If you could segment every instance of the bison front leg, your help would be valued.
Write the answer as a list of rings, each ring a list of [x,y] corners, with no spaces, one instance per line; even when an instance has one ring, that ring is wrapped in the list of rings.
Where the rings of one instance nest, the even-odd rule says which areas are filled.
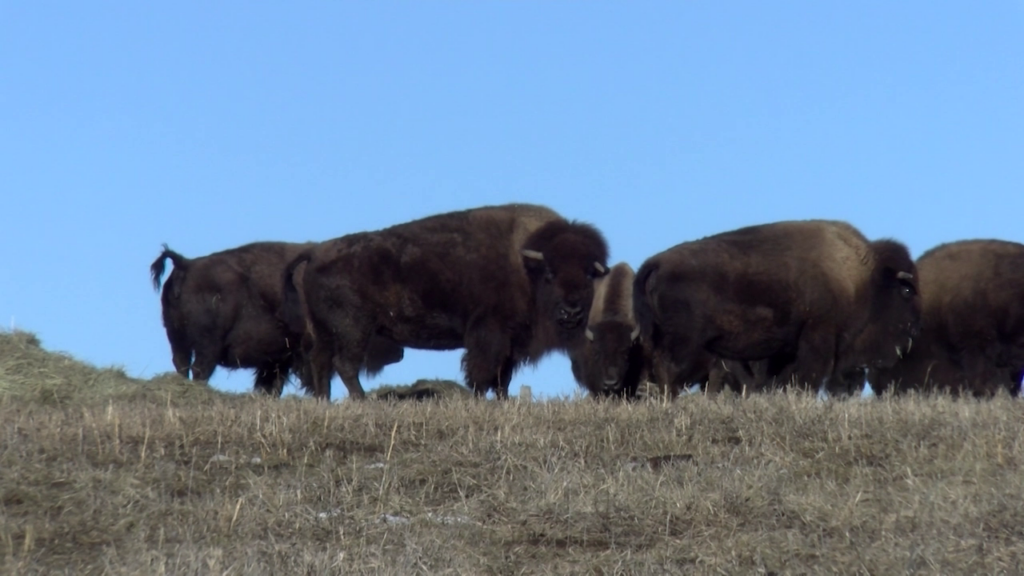
[[[728,371],[724,363],[721,359],[716,359],[712,364],[708,376],[706,387],[704,392],[706,396],[717,396],[723,391],[725,379]]]
[[[465,339],[465,351],[462,361],[463,369],[467,385],[472,388],[477,397],[484,397],[490,389],[494,389],[497,398],[504,399],[508,397],[508,389],[515,366],[511,353],[511,341],[509,336],[501,327],[500,323],[493,321],[479,321],[470,326]]]
[[[796,364],[790,377],[792,383],[796,388],[816,393],[820,390],[826,377],[832,376],[835,366],[836,343],[835,337],[830,334],[805,334],[801,337],[796,356]]]
[[[652,355],[651,370],[652,379],[656,384],[660,394],[665,398],[670,400],[675,399],[681,390],[676,386],[674,381],[677,376],[678,371],[668,356],[663,349],[655,349]]]
[[[864,370],[860,368],[854,368],[842,372],[838,372],[828,379],[826,383],[826,391],[830,397],[838,399],[852,397],[857,394],[862,392],[865,383],[866,377]]]

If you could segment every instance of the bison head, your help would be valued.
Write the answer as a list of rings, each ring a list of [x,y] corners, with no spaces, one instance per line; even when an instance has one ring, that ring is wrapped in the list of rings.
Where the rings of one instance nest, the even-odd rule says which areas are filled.
[[[912,350],[914,338],[921,333],[921,303],[918,288],[916,267],[904,245],[894,241],[884,240],[871,243],[875,254],[875,268],[869,284],[870,297],[869,316],[865,329],[858,339],[859,356],[864,360],[863,365],[868,368],[880,369],[893,366]]]
[[[521,251],[523,261],[534,288],[535,300],[541,314],[551,320],[565,333],[578,333],[589,313],[594,291],[593,286],[594,279],[607,273],[607,245],[602,235],[595,227],[585,224],[560,220],[546,224],[535,231],[526,241]]]
[[[608,320],[586,327],[585,332],[585,359],[581,367],[582,375],[588,390],[597,395],[607,395],[620,394],[630,380],[630,372],[639,368],[638,353],[640,349],[639,338],[640,330],[638,325],[618,320]]]

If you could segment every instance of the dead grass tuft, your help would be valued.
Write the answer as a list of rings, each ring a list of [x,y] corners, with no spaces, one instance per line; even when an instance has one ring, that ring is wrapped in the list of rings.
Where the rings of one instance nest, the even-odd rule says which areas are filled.
[[[38,402],[19,396],[0,405],[0,573],[138,574],[423,573],[492,574],[579,573],[617,574],[710,573],[1021,573],[1024,569],[1024,510],[1020,496],[1024,421],[1019,402],[1004,396],[988,403],[919,396],[871,401],[823,402],[802,394],[775,394],[749,398],[685,396],[672,403],[560,401],[529,404],[456,398],[419,402],[346,402],[331,405],[302,398],[208,397],[130,394],[92,403]]]

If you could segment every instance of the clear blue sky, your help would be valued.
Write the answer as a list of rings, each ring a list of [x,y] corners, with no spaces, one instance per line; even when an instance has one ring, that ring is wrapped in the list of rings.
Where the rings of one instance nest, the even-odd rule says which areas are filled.
[[[612,259],[638,266],[645,258],[676,243],[741,226],[783,219],[845,218],[871,237],[898,237],[917,255],[941,241],[981,237],[1024,240],[1024,1],[979,2],[315,2],[280,4],[241,2],[51,2],[36,0],[0,2],[0,321],[38,333],[46,347],[145,377],[173,368],[148,270],[163,242],[192,257],[259,240],[322,240],[445,211],[512,201],[541,203],[601,227],[610,242]],[[413,352],[364,387],[437,376],[460,379],[459,352]],[[544,395],[570,394],[576,389],[565,358],[553,357],[516,375],[511,392],[525,382]],[[219,369],[212,384],[232,391],[251,388],[251,373]],[[345,394],[335,379],[334,398]]]

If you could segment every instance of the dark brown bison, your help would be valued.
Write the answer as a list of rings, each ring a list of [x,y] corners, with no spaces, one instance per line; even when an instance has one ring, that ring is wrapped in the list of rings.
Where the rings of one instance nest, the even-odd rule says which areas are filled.
[[[164,284],[161,296],[163,322],[172,351],[172,360],[177,373],[197,381],[207,381],[218,365],[230,369],[255,368],[255,390],[276,396],[280,395],[291,371],[297,367],[302,333],[290,330],[281,315],[283,298],[281,276],[288,263],[314,244],[274,242],[258,242],[192,259],[187,258],[165,246],[150,268],[154,288],[159,291],[167,258],[171,259],[174,268]],[[401,359],[401,349],[396,350],[385,342],[373,348],[375,355],[366,363],[378,371],[386,364]],[[308,378],[303,378],[303,386],[309,388]]]
[[[572,371],[575,378],[594,397],[617,396],[634,398],[642,378],[646,377],[646,355],[639,339],[640,330],[633,313],[633,301],[632,296],[634,271],[626,262],[614,265],[607,274],[595,280],[593,301],[583,339],[569,349]]]
[[[878,394],[892,388],[896,392],[911,390],[946,390],[955,395],[991,396],[1003,388],[1016,397],[1024,370],[1024,244],[998,240],[967,240],[940,245],[924,253],[917,261],[922,303],[922,331],[906,358],[892,368],[872,373],[869,378]]]
[[[591,225],[569,221],[546,207],[522,204],[478,208],[436,215],[373,232],[353,233],[315,246],[294,260],[291,270],[306,261],[302,278],[308,331],[312,336],[310,366],[317,397],[329,398],[331,371],[337,371],[352,398],[365,397],[358,373],[371,337],[377,336],[405,347],[435,350],[465,349],[462,364],[467,384],[480,396],[493,389],[499,398],[506,398],[512,373],[525,362],[536,361],[551,350],[564,350],[583,333],[593,294],[593,279],[606,273],[607,245],[601,233]],[[296,292],[291,273],[285,273],[285,291]]]
[[[709,370],[707,353],[721,359],[745,362],[768,361],[759,373],[756,389],[763,389],[769,368],[793,365],[791,376],[816,390],[822,382],[860,367],[892,366],[910,347],[919,327],[920,308],[914,265],[905,246],[892,240],[868,241],[857,229],[844,222],[813,220],[772,223],[744,228],[677,245],[648,259],[638,271],[634,288],[634,310],[641,327],[642,337],[651,344],[655,379],[672,387],[695,381]]]

